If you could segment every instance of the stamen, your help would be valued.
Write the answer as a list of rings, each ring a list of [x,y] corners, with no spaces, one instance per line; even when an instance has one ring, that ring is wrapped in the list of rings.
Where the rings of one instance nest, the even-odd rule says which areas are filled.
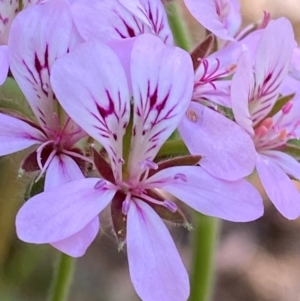
[[[287,129],[283,129],[280,133],[279,135],[279,139],[282,140],[284,140],[286,138],[288,131],[287,133]]]
[[[158,164],[148,159],[145,160],[139,164],[141,168],[141,169],[145,170],[146,169],[154,169],[154,170],[158,169]]]
[[[44,174],[46,171],[52,160],[56,154],[57,152],[58,151],[54,149],[50,154],[46,162],[45,161],[45,165],[42,167],[40,175],[36,178],[35,182],[38,182]],[[43,164],[40,162],[42,161],[38,162],[39,164]]]
[[[174,213],[178,210],[178,207],[177,206],[174,202],[166,200],[163,202],[163,206],[165,207],[170,211]]]
[[[41,160],[41,154],[45,147],[49,145],[49,144],[53,144],[53,141],[49,140],[51,141],[47,141],[38,147],[36,151],[37,155],[37,161],[38,165],[41,170],[43,169],[43,166]]]
[[[124,164],[125,162],[126,161],[122,158],[119,158],[118,161],[118,163]]]
[[[102,179],[101,179],[95,184],[94,189],[97,190],[105,190],[107,188],[107,184],[106,181],[105,181]]]
[[[293,106],[293,101],[291,100],[289,101],[283,106],[282,111],[283,114],[288,114],[291,110]]]
[[[70,151],[63,149],[62,152],[63,153],[67,155],[81,159],[84,161],[88,162],[92,164],[94,164],[94,162],[91,158],[85,157],[85,156],[72,151]]]
[[[174,177],[175,180],[180,180],[184,182],[187,182],[187,178],[185,174],[179,173],[177,173]]]
[[[122,213],[125,215],[127,215],[129,211],[130,207],[131,193],[128,192],[125,199],[122,204]]]
[[[195,111],[194,111],[190,109],[186,112],[187,117],[190,121],[194,122],[194,123],[198,121],[198,117]]]
[[[269,118],[264,119],[261,124],[261,126],[263,126],[267,128],[268,129],[273,125],[273,121],[272,117],[267,117]]]
[[[260,127],[255,130],[255,134],[259,137],[261,137],[265,135],[268,131],[268,128],[262,125]]]

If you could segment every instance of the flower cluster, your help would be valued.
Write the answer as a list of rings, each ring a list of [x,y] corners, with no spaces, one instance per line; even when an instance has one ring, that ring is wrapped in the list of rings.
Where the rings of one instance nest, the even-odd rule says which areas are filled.
[[[35,183],[44,179],[44,191],[30,198],[21,208],[16,217],[17,237],[26,242],[40,244],[47,243],[73,257],[82,256],[96,237],[100,227],[99,214],[109,206],[114,232],[121,247],[126,244],[131,279],[138,295],[145,301],[185,301],[189,295],[189,282],[187,273],[169,232],[162,220],[189,227],[183,203],[203,214],[237,222],[253,221],[263,215],[263,203],[260,194],[244,177],[257,172],[269,198],[286,219],[296,219],[300,214],[300,195],[289,178],[300,179],[299,148],[298,138],[300,133],[299,52],[290,22],[284,18],[273,20],[267,12],[260,23],[242,28],[239,0],[185,0],[185,5],[209,34],[190,53],[176,46],[168,21],[167,13],[161,0],[44,0],[25,3],[21,12],[17,0],[2,0],[0,6],[0,83],[4,82],[7,75],[14,78],[27,99],[32,111],[31,116],[26,117],[16,110],[0,107],[0,156],[30,148],[30,153],[23,159],[22,170],[32,176]]]

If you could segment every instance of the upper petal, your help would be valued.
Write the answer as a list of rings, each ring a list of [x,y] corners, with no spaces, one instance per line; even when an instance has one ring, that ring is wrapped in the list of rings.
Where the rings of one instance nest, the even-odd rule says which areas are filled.
[[[202,1],[194,0],[184,0],[187,7],[190,12],[197,20],[203,26],[214,34],[222,39],[234,41],[233,35],[235,34],[241,23],[241,16],[239,10],[239,4],[238,0],[200,0]]]
[[[0,85],[2,85],[6,79],[8,74],[9,67],[8,56],[8,49],[7,45],[4,45],[0,46]]]
[[[232,108],[236,122],[248,132],[252,136],[254,135],[254,131],[252,126],[252,122],[248,107],[249,103],[253,93],[254,85],[254,78],[253,74],[252,63],[250,55],[248,51],[244,51],[240,57],[238,61],[236,70],[234,75],[232,79],[231,90],[231,94]]]
[[[129,92],[125,73],[119,60],[114,52],[109,47],[102,43],[97,41],[90,41],[79,46],[73,51],[57,61],[53,66],[51,73],[51,83],[55,92],[61,104],[68,114],[90,135],[104,146],[110,156],[114,171],[120,176],[121,168],[119,161],[122,159],[122,141],[125,130],[129,120],[130,111],[129,102]]]
[[[221,218],[227,220],[238,222],[252,221],[260,217],[263,213],[263,205],[261,196],[255,188],[251,184],[244,180],[231,182],[218,179],[212,176],[200,167],[196,166],[179,166],[165,169],[157,173],[146,181],[149,182],[158,182],[163,179],[172,177],[177,180],[167,182],[166,185],[160,185],[161,189],[168,192],[187,204],[194,209],[204,214]],[[180,177],[177,175],[185,175]]]
[[[42,126],[46,125],[52,127],[54,122],[53,113],[55,111],[56,101],[50,83],[50,70],[54,61],[59,57],[68,52],[75,42],[76,33],[74,30],[68,2],[64,0],[53,0],[45,3],[30,6],[18,14],[12,25],[8,43],[9,47],[9,58],[11,70],[13,75],[26,97],[34,113]]]
[[[10,154],[24,149],[35,144],[38,144],[45,141],[46,137],[38,128],[32,126],[28,123],[17,118],[6,115],[0,113],[0,156]]]
[[[259,42],[258,43],[256,51],[255,72],[255,90],[253,103],[250,106],[250,111],[254,125],[258,124],[271,110],[276,100],[283,82],[286,76],[288,71],[293,50],[296,44],[295,43],[293,29],[291,23],[285,18],[279,18],[279,19],[271,21],[265,29]]]
[[[20,239],[26,242],[35,243],[51,243],[63,240],[77,233],[84,228],[107,206],[114,196],[115,191],[109,190],[98,190],[94,188],[99,179],[97,178],[90,178],[70,182],[54,189],[44,192],[33,197],[24,204],[19,211],[16,218],[16,224],[17,234]]]
[[[11,25],[12,22],[18,11],[19,4],[19,0],[3,0],[1,1],[0,2],[0,10],[1,14],[0,23],[0,45],[7,44],[7,42]]]
[[[188,53],[179,48],[166,46],[157,38],[151,35],[144,35],[138,37],[133,47],[131,59],[131,75],[133,88],[134,104],[134,109],[133,130],[131,144],[129,163],[130,174],[133,176],[139,173],[139,163],[147,159],[152,161],[161,146],[176,128],[184,115],[191,99],[193,88],[193,68],[191,59]]]
[[[160,217],[156,214],[152,208],[144,202],[137,200],[131,202],[127,218],[127,248],[130,276],[135,289],[142,300],[147,301],[186,301],[189,295],[189,281],[187,273],[170,234]]]
[[[259,155],[257,161],[256,168],[263,186],[265,189],[268,196],[280,213],[288,219],[293,219],[297,218],[300,214],[300,194],[292,182],[289,178],[281,168],[273,159],[263,155]]]
[[[201,162],[201,166],[213,175],[219,178],[229,180],[235,180],[240,179],[250,174],[254,170],[256,159],[256,153],[252,139],[241,127],[221,114],[198,103],[192,102],[187,112],[187,116],[184,118],[179,126],[179,131],[191,154],[202,156]]]
[[[73,180],[78,180],[84,178],[82,172],[76,162],[69,156],[62,154],[54,156],[48,168],[46,173],[44,190],[47,191]]]

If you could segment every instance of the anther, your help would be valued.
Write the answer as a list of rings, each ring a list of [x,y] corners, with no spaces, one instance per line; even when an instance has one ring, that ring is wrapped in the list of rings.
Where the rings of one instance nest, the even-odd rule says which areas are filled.
[[[166,200],[163,202],[163,206],[165,207],[172,212],[175,213],[178,209],[177,205],[173,202],[171,201]]]
[[[268,128],[263,125],[259,126],[259,128],[255,130],[255,134],[260,137],[264,136],[268,131]]]
[[[141,162],[140,161],[140,166],[142,170],[149,169],[154,169],[154,170],[158,169],[158,164],[148,159],[145,160]]]
[[[104,190],[102,189],[106,188],[106,181],[105,181],[101,179],[95,184],[94,189],[97,190]]]
[[[289,101],[283,106],[282,111],[283,114],[288,114],[291,110],[293,106],[293,101],[289,100],[291,101]]]
[[[273,121],[272,117],[267,117],[269,118],[264,119],[261,124],[261,126],[263,126],[267,128],[268,129],[273,125]]]
[[[279,135],[279,139],[282,140],[284,140],[286,138],[287,134],[288,134],[287,129],[283,129],[280,133]]]
[[[178,173],[174,176],[174,180],[180,180],[184,182],[187,182],[187,178],[185,174],[179,173]]]
[[[198,121],[198,117],[197,115],[193,110],[189,109],[186,113],[188,119],[193,122],[197,122]]]

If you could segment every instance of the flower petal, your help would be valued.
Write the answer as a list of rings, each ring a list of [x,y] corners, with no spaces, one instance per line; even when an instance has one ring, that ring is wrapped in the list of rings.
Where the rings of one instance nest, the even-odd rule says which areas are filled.
[[[61,59],[57,60],[53,66],[51,73],[51,83],[55,92],[62,106],[71,117],[78,124],[90,135],[104,146],[110,156],[114,171],[120,178],[121,166],[119,162],[122,158],[122,139],[129,120],[130,111],[128,86],[125,73],[119,60],[116,55],[109,47],[102,43],[97,41],[91,41],[78,46],[76,49]]]
[[[254,79],[251,59],[249,51],[244,51],[240,57],[237,66],[236,71],[232,79],[231,90],[231,94],[232,108],[236,122],[243,128],[252,136],[254,136],[254,131],[252,126],[252,122],[248,107],[250,98],[251,99],[254,87]]]
[[[275,102],[280,91],[281,86],[286,76],[288,71],[293,50],[296,47],[293,30],[291,23],[285,18],[279,18],[279,19],[271,21],[265,29],[257,46],[255,68],[255,81],[256,85],[254,95],[254,99],[253,103],[250,107],[250,112],[254,126],[260,122],[271,110]]]
[[[298,180],[300,180],[300,163],[291,156],[280,151],[270,150],[263,150],[265,151],[260,151],[260,154],[264,155],[264,156],[269,158],[274,162],[286,173]]]
[[[2,85],[5,81],[7,77],[9,68],[8,55],[8,49],[7,45],[4,45],[0,46],[0,85]]]
[[[263,186],[265,189],[268,196],[280,213],[288,219],[294,219],[300,216],[300,194],[289,178],[277,163],[273,161],[273,159],[263,155],[259,155],[257,161],[256,168]]]
[[[212,176],[199,166],[188,166],[188,167],[180,166],[165,169],[157,173],[146,181],[149,183],[154,182],[161,182],[165,179],[171,177],[179,179],[172,182],[160,186],[162,190],[166,191],[178,198],[194,209],[206,215],[217,217],[230,221],[241,222],[252,221],[263,215],[263,205],[261,196],[255,188],[251,184],[244,180],[231,182],[218,179]],[[184,175],[184,180],[182,178],[175,175]]]
[[[30,199],[22,206],[17,215],[16,220],[17,235],[23,241],[37,244],[46,243],[53,243],[68,238],[77,233],[88,225],[111,201],[116,191],[108,190],[98,190],[94,188],[99,179],[97,178],[89,178],[70,182],[59,187],[37,195]]]
[[[54,156],[47,170],[45,180],[45,185],[44,190],[47,191],[73,180],[78,180],[84,178],[82,172],[76,162],[69,156],[62,154]]]
[[[185,3],[188,9],[197,21],[207,29],[220,38],[224,40],[228,40],[232,41],[234,40],[233,36],[239,28],[241,21],[241,16],[239,10],[239,0],[226,0],[222,1],[214,0],[184,0]]]
[[[3,0],[1,1],[0,2],[0,10],[1,14],[0,23],[0,45],[4,45],[8,43],[7,42],[11,25],[12,22],[18,11],[19,5],[19,1],[17,0]]]
[[[44,134],[37,128],[32,126],[28,123],[17,118],[6,115],[0,113],[0,156],[7,155],[27,148],[33,145],[38,144],[44,142],[46,138]]]
[[[80,257],[84,255],[87,249],[94,240],[96,237],[99,231],[100,224],[99,223],[99,218],[97,217],[91,221],[87,226],[75,234],[66,239],[53,243],[51,245],[62,252],[68,254],[69,256],[76,257]]]
[[[127,219],[127,248],[130,276],[136,291],[142,300],[147,301],[182,301],[187,300],[189,293],[189,281],[187,273],[170,234],[160,217],[156,214],[150,206],[139,200],[131,201]]]
[[[84,40],[88,41],[92,39],[98,39],[104,42],[108,42],[115,39],[119,39],[135,37],[142,33],[151,31],[151,27],[146,16],[142,14],[143,9],[138,1],[135,0],[134,3],[138,3],[139,6],[134,13],[121,4],[119,0],[88,0],[90,1],[82,0],[78,0],[73,3],[71,7],[73,19],[78,30]]]
[[[134,99],[134,109],[133,132],[130,152],[129,165],[130,175],[134,177],[141,172],[139,164],[145,160],[152,160],[161,146],[171,134],[175,130],[187,109],[191,99],[193,88],[193,68],[191,59],[188,53],[176,47],[167,47],[157,37],[150,35],[144,35],[138,37],[133,47],[131,59],[131,71]]]
[[[240,126],[222,115],[196,102],[192,102],[187,112],[186,116],[182,121],[178,128],[183,139],[192,155],[202,155],[201,166],[213,175],[219,178],[227,180],[238,180],[250,174],[254,170],[256,159],[256,153],[252,139]]]
[[[69,8],[68,2],[63,0],[53,0],[42,4],[32,5],[27,8],[18,14],[12,25],[8,43],[9,47],[9,58],[11,70],[13,75],[26,97],[41,126],[47,125],[53,128],[54,124],[53,112],[56,105],[56,101],[50,83],[50,70],[53,63],[56,59],[69,51],[73,46],[76,40],[71,15]]]

